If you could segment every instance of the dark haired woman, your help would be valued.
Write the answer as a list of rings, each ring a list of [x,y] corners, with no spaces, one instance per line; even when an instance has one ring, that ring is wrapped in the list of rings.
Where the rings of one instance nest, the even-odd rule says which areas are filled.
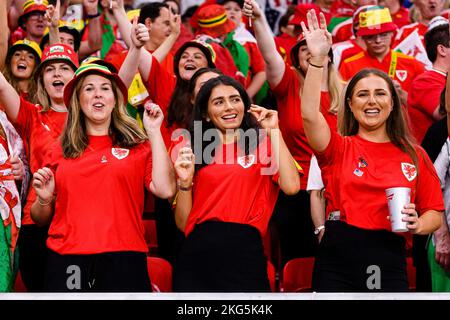
[[[191,130],[191,148],[187,147],[180,149],[178,158],[175,164],[179,188],[175,212],[177,225],[187,237],[174,269],[174,291],[219,292],[269,292],[270,288],[267,276],[267,264],[263,250],[262,237],[265,233],[280,187],[286,194],[295,194],[300,189],[300,178],[293,159],[286,146],[279,130],[277,112],[250,104],[250,100],[244,88],[234,80],[225,76],[220,76],[206,82],[200,90],[197,96]],[[204,138],[199,146],[193,131],[201,124],[202,137],[214,137],[213,143],[209,145]],[[194,158],[193,150],[199,150]]]

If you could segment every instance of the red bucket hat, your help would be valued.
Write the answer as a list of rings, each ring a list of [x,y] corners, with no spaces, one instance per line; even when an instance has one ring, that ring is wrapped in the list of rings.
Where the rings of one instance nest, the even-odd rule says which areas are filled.
[[[75,73],[73,78],[66,85],[64,89],[64,102],[67,108],[71,107],[70,106],[70,101],[76,86],[82,75],[95,74],[103,75],[116,83],[123,96],[123,101],[126,106],[128,99],[128,90],[123,82],[117,73],[112,73],[108,67],[101,65],[93,63],[88,63],[81,66]]]
[[[41,12],[45,13],[49,4],[47,0],[29,0],[24,3],[23,8],[23,12],[21,16],[19,16],[18,21],[18,25],[22,27],[29,15],[34,12]]]
[[[290,25],[294,25],[301,26],[301,25],[302,20],[307,26],[307,14],[309,10],[314,10],[318,17],[321,10],[317,5],[311,4],[300,4],[295,7],[294,12],[292,19],[289,20],[288,24]]]
[[[234,30],[236,26],[234,22],[228,19],[225,8],[221,5],[215,4],[204,6],[198,13],[198,20],[197,20],[199,28],[196,32],[200,34],[205,34],[210,36],[214,38],[224,35]]]
[[[360,11],[358,15],[359,23],[359,28],[357,32],[357,36],[367,36],[379,34],[391,31],[396,31],[397,27],[392,21],[389,9],[381,6],[367,6]]]
[[[78,60],[78,56],[74,50],[74,49],[67,45],[63,44],[54,44],[56,45],[49,46],[44,49],[42,56],[41,63],[36,71],[36,76],[39,76],[42,70],[43,66],[51,62],[58,61],[65,62],[69,64],[75,72],[77,70],[79,65]]]

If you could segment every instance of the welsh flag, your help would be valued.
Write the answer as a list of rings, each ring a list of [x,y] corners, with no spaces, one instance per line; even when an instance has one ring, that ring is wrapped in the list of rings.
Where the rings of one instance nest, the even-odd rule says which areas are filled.
[[[418,33],[418,30],[416,29],[394,48],[394,50],[413,57],[424,64],[427,68],[431,68],[432,64],[429,60],[427,56],[426,51]]]

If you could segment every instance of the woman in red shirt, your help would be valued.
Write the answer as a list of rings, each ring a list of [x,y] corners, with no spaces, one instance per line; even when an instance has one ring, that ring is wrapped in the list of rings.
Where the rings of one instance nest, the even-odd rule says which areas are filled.
[[[411,234],[429,234],[439,228],[442,220],[443,202],[439,181],[433,166],[423,149],[412,143],[398,94],[392,81],[386,73],[375,69],[364,69],[356,74],[350,81],[345,92],[342,119],[339,125],[342,136],[331,130],[319,109],[320,103],[320,89],[324,64],[331,45],[331,35],[326,28],[325,17],[321,14],[319,27],[317,16],[311,10],[308,14],[308,27],[301,23],[311,52],[310,68],[304,82],[302,116],[308,141],[317,155],[320,166],[330,169],[328,188],[334,188],[336,204],[345,221],[326,221],[326,231],[322,239],[316,260],[313,278],[313,290],[334,292],[345,291],[353,292],[364,291],[408,291],[405,244],[408,233],[396,233],[392,231],[385,190],[394,187],[408,187],[411,191],[410,203],[404,205],[402,221],[407,222],[407,228]]]
[[[144,187],[161,198],[172,197],[175,191],[175,182],[172,165],[166,151],[160,130],[163,117],[161,109],[157,105],[150,106],[144,115],[145,134],[133,119],[126,115],[127,89],[119,77],[103,65],[87,64],[79,69],[64,91],[64,100],[69,109],[67,124],[62,135],[61,144],[54,147],[49,157],[50,166],[39,169],[34,175],[33,185],[38,197],[31,210],[33,219],[39,224],[51,223],[47,243],[49,250],[45,287],[47,291],[151,291],[147,271],[146,253],[148,248],[144,238],[144,229],[141,218],[144,205]],[[74,265],[80,268],[81,279],[78,285],[67,286],[69,268]]]
[[[267,263],[264,254],[262,239],[267,230],[268,223],[280,188],[287,194],[295,194],[300,189],[300,178],[293,159],[286,146],[279,130],[277,112],[249,104],[250,100],[244,88],[234,80],[226,76],[219,76],[206,82],[199,91],[194,109],[191,136],[191,148],[187,147],[181,148],[175,166],[178,177],[179,192],[176,201],[175,216],[178,227],[186,234],[186,240],[174,267],[174,290],[193,292],[254,292],[271,291],[267,275]],[[196,149],[195,158],[192,151]]]

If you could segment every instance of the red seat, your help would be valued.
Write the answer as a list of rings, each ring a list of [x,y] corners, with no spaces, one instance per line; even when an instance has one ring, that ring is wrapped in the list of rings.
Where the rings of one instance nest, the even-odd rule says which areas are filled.
[[[311,257],[307,258],[296,258],[288,261],[284,267],[283,272],[281,291],[286,292],[311,292],[312,282],[312,276],[315,258]]]
[[[158,257],[147,257],[147,267],[152,286],[153,292],[172,292],[172,267],[170,263],[166,260]]]
[[[407,274],[409,286],[409,290],[411,291],[415,291],[416,289],[416,269],[413,263],[413,258],[411,257],[407,257]]]
[[[21,277],[21,274],[19,270],[18,272],[15,281],[14,288],[14,292],[27,292],[27,290],[25,286]]]

